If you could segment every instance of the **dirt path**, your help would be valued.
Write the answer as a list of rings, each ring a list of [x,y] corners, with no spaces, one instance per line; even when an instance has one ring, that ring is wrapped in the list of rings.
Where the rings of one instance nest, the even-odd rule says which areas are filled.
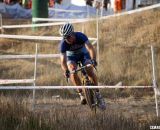
[[[120,113],[126,117],[131,117],[131,116],[136,118],[139,120],[146,120],[154,116],[156,116],[156,112],[155,105],[154,97],[148,97],[137,99],[136,99],[132,97],[128,98],[120,98],[115,100],[109,99],[105,99],[107,103],[107,108],[105,112],[109,112],[111,111]],[[76,110],[79,115],[80,116],[84,115],[89,112],[90,112],[90,110],[88,106],[84,106],[80,105],[79,99],[72,100],[70,99],[44,99],[42,100],[38,99],[35,107],[35,111],[47,111],[53,109],[63,110],[66,109],[73,111],[75,111]]]

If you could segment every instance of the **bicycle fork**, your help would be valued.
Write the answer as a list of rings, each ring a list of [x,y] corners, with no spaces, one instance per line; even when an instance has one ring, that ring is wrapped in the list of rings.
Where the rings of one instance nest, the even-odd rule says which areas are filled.
[[[84,80],[86,80],[82,82],[84,82],[84,85],[89,86],[93,85],[92,84],[91,81],[90,81],[87,73],[85,69],[83,68],[81,72],[82,72],[83,77],[84,75]],[[94,89],[90,89],[91,92],[92,90],[93,98],[93,102],[95,103],[92,104],[92,108],[96,107],[98,105],[98,101],[96,95],[95,94],[95,90]]]

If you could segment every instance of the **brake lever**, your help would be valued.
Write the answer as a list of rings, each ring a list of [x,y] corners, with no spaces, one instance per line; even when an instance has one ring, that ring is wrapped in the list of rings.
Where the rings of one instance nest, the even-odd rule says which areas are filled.
[[[96,71],[97,73],[97,68],[94,66],[93,66]]]
[[[97,69],[96,66],[95,66],[92,64],[93,67],[96,71],[97,73]]]

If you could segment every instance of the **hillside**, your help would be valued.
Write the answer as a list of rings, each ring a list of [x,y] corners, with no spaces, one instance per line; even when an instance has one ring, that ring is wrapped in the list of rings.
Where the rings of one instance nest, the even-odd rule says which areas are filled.
[[[15,91],[9,90],[0,90],[0,129],[33,130],[40,130],[45,129],[50,130],[54,129],[61,130],[65,129],[102,130],[145,130],[156,126],[160,126],[160,120],[156,117],[155,108],[155,99],[153,89],[103,89],[102,94],[107,104],[107,110],[102,112],[98,110],[96,114],[90,111],[89,107],[80,105],[80,101],[77,93],[67,89],[55,90],[48,90],[36,91],[36,99],[34,109],[33,109],[32,91],[20,90]],[[151,53],[150,46],[154,44],[156,56],[157,73],[158,85],[160,80],[160,9],[153,9],[155,10],[146,11],[141,13],[118,17],[114,17],[106,20],[100,21],[99,39],[100,43],[100,63],[98,67],[98,71],[99,83],[107,85],[114,85],[121,81],[123,85],[152,85],[152,76]],[[35,43],[38,43],[38,53],[43,54],[51,54],[58,53],[58,43],[57,41],[23,40],[0,39],[0,55],[25,54],[35,54]],[[59,59],[38,59],[37,70],[37,76],[36,85],[68,85],[64,77],[59,64]],[[34,72],[34,59],[4,60],[0,59],[0,79],[14,79],[33,78]],[[59,27],[46,27],[42,28],[36,28],[8,29],[4,30],[4,34],[9,34],[51,36],[58,36],[58,31]],[[96,22],[84,23],[84,32],[90,37],[95,37],[96,31]],[[8,25],[32,23],[30,20],[19,20],[3,19],[3,24]],[[76,31],[81,30],[81,24],[74,24]],[[57,94],[60,95],[57,99]]]
[[[105,22],[103,20],[102,24],[102,28],[100,36],[101,36],[101,43],[103,43],[101,47],[101,52],[102,50],[101,57],[102,63],[104,63],[103,67],[105,67],[104,70],[106,70],[104,75],[102,74],[105,78],[103,82],[107,83],[108,81],[111,83],[121,81],[128,85],[144,85],[151,84],[152,80],[152,76],[151,55],[150,46],[152,45],[155,47],[156,51],[156,58],[158,70],[160,69],[159,66],[160,62],[159,58],[160,36],[160,10],[156,9],[157,10],[148,11],[141,13],[130,15],[112,19]],[[158,72],[157,71],[158,77],[159,80],[160,76]]]
[[[103,84],[110,85],[114,85],[120,81],[125,85],[152,85],[152,77],[151,58],[150,45],[154,45],[156,48],[156,58],[158,70],[160,69],[160,37],[160,9],[155,9],[153,10],[147,11],[140,13],[124,16],[111,18],[106,20],[100,21],[100,29],[99,33],[100,39],[100,64],[98,68],[99,81]],[[39,43],[39,53],[58,53],[58,49],[57,42],[22,40],[0,39],[0,54],[35,54],[35,43]],[[66,83],[61,72],[60,66],[57,59],[38,59],[37,82],[38,85],[65,85]],[[34,60],[0,60],[0,79],[19,78],[29,78],[33,77]],[[15,34],[38,35],[58,35],[58,27],[48,27],[39,29],[35,31],[27,28],[6,30],[5,29],[4,33],[9,34]],[[95,36],[95,23],[86,23],[84,32],[90,36]],[[30,23],[30,21],[22,20],[11,20],[7,19],[2,21],[4,25],[13,24]],[[81,26],[76,24],[76,30],[81,30]],[[158,74],[158,80],[160,80],[160,73],[156,73]]]

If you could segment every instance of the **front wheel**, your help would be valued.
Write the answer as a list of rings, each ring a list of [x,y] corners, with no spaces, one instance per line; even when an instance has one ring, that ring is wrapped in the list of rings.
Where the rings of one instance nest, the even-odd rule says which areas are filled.
[[[87,103],[91,110],[95,112],[96,114],[96,107],[95,94],[93,90],[94,89],[84,88],[83,90],[85,98],[86,98]]]

